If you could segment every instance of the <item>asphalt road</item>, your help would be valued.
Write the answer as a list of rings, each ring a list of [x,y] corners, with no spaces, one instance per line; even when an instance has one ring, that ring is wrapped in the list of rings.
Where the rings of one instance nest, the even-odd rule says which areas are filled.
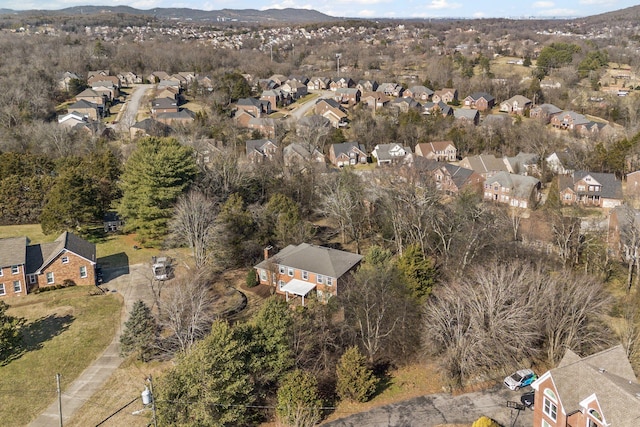
[[[118,121],[116,129],[120,132],[128,132],[130,126],[136,123],[136,118],[140,105],[141,100],[147,91],[155,86],[151,84],[143,84],[141,85],[136,85],[135,89],[125,102],[117,118]]]
[[[367,412],[352,415],[324,424],[323,427],[431,427],[443,424],[470,424],[483,415],[498,421],[502,426],[519,427],[530,427],[533,422],[533,411],[528,409],[520,411],[506,407],[507,401],[512,401],[520,403],[520,397],[522,393],[529,390],[529,388],[516,392],[511,391],[502,386],[489,390],[464,394],[457,396],[445,393],[423,396],[404,401],[375,408]]]

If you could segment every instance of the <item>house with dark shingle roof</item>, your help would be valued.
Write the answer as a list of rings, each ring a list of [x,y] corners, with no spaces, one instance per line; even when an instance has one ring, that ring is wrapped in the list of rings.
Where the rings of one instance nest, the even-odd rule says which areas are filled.
[[[619,345],[589,356],[581,357],[568,349],[559,365],[540,376],[531,386],[535,391],[533,426],[560,427],[572,426],[601,427],[609,426],[624,427],[635,427],[639,425],[640,415],[640,386],[623,347]]]
[[[436,183],[437,189],[449,195],[455,195],[464,190],[469,190],[481,194],[484,179],[480,174],[470,169],[448,163],[438,161],[420,156],[414,158],[413,166],[416,170],[423,172],[431,176]]]
[[[79,285],[96,285],[95,267],[96,259],[96,245],[68,232],[64,232],[53,242],[29,245],[26,237],[0,239],[0,297],[25,295],[37,289],[57,285],[69,280]]]
[[[530,118],[538,119],[545,123],[549,123],[553,116],[562,112],[562,109],[552,104],[545,103],[531,108],[530,113]]]
[[[511,98],[507,100],[500,103],[500,111],[505,112],[511,114],[524,115],[532,106],[532,101],[522,95],[516,95]]]
[[[257,163],[261,162],[266,159],[271,160],[274,158],[278,150],[278,146],[272,140],[268,139],[259,139],[255,140],[247,140],[245,144],[246,144],[246,155],[249,160],[253,163]]]
[[[495,98],[491,95],[485,92],[476,92],[466,97],[463,101],[463,106],[469,108],[473,108],[479,111],[484,111],[492,109],[495,104]]]
[[[446,141],[435,141],[423,143],[418,143],[415,148],[415,153],[416,155],[439,161],[447,161],[452,162],[457,160],[457,150],[452,140],[448,140]]]
[[[509,172],[508,168],[503,160],[497,158],[493,155],[481,154],[483,155],[471,156],[467,156],[460,161],[460,166],[473,170],[481,175],[485,178],[489,178],[499,172]]]
[[[326,303],[331,297],[339,295],[343,291],[345,284],[345,276],[359,265],[363,257],[362,255],[325,247],[303,243],[298,245],[289,245],[275,255],[271,254],[272,246],[265,249],[264,260],[255,266],[259,283],[263,285],[275,287],[276,293],[284,295],[288,301],[292,298],[300,298],[303,306],[305,299],[314,294],[320,302]]]
[[[343,143],[331,144],[329,151],[329,159],[332,164],[339,167],[350,165],[363,164],[367,163],[367,154],[363,145],[356,142],[347,142]]]
[[[622,184],[613,174],[581,171],[576,171],[571,175],[559,176],[559,189],[561,202],[566,205],[577,204],[596,207],[611,208],[621,205],[623,201]]]
[[[588,125],[591,121],[585,117],[585,116],[574,111],[566,110],[553,116],[550,121],[551,125],[556,128],[566,130],[577,130],[582,127]]]
[[[480,115],[478,109],[471,109],[457,108],[453,110],[453,115],[456,121],[469,123],[475,125],[479,123],[480,119]]]

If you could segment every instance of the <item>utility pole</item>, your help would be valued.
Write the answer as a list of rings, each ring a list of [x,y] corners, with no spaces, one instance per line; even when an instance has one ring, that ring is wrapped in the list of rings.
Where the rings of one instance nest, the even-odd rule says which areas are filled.
[[[152,407],[153,421],[154,427],[157,427],[157,419],[156,410],[155,397],[153,393],[153,386],[152,377],[150,374],[148,378],[149,384],[149,389],[151,396],[151,403]]]
[[[63,427],[62,403],[61,398],[61,389],[60,382],[61,374],[57,372],[56,376],[57,390],[58,403],[59,419],[59,427]]]
[[[340,74],[340,59],[342,55],[341,53],[336,53],[337,67],[337,75],[339,78]]]

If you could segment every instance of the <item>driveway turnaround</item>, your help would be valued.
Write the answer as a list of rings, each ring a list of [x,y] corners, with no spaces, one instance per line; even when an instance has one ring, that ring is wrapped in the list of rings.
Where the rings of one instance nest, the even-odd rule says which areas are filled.
[[[507,408],[507,401],[520,403],[520,397],[522,393],[529,390],[529,387],[518,392],[511,391],[502,386],[485,391],[475,392],[454,396],[444,393],[423,396],[404,401],[375,408],[369,411],[348,416],[338,420],[323,424],[323,427],[432,427],[444,424],[470,424],[483,415],[492,418],[504,426],[517,427],[530,427],[533,422],[533,411],[529,409],[519,410]]]
[[[61,394],[63,423],[71,418],[75,412],[79,408],[97,392],[123,361],[119,354],[120,348],[119,342],[124,323],[127,319],[135,301],[142,299],[151,307],[153,302],[151,292],[149,288],[146,271],[150,267],[145,264],[138,264],[130,267],[127,274],[123,274],[112,280],[105,283],[104,287],[122,294],[124,301],[124,305],[121,315],[121,323],[112,342],[98,358],[89,366],[81,374],[67,389],[63,389]],[[60,425],[60,418],[57,398],[42,414],[29,424],[30,427],[47,427]],[[110,271],[105,271],[105,278],[109,276]]]

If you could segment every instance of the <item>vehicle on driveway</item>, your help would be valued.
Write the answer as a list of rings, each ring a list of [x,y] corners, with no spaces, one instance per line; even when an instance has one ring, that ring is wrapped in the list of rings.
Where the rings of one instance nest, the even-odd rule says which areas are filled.
[[[534,409],[533,408],[535,396],[535,390],[532,390],[525,393],[523,393],[520,399],[522,404],[528,408]]]
[[[530,369],[522,369],[509,376],[505,377],[504,383],[510,390],[516,391],[533,383],[537,378],[536,374]]]
[[[173,271],[172,258],[163,256],[161,257],[157,257],[153,256],[152,259],[152,271],[156,280],[162,281],[167,280],[173,278]]]

